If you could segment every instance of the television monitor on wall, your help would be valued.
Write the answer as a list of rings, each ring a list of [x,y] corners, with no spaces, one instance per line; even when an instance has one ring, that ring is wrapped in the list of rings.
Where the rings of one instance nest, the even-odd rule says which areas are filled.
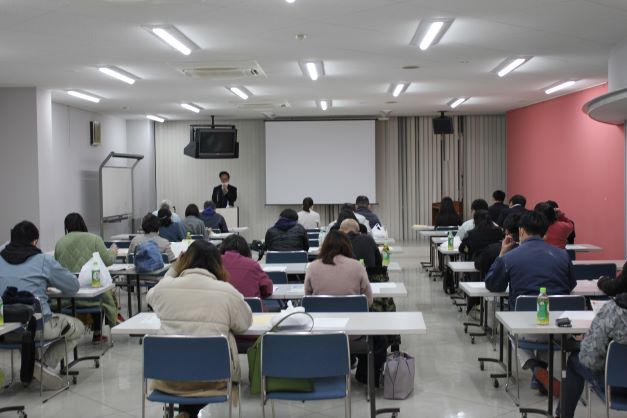
[[[237,130],[232,126],[225,127],[201,125],[190,125],[190,143],[185,147],[184,152],[188,156],[199,159],[217,159],[238,158],[239,154],[239,145],[237,141]]]

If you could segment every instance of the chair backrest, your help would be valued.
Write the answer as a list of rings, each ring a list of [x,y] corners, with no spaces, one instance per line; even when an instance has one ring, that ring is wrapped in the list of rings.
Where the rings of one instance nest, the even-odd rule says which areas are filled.
[[[576,280],[588,280],[597,279],[601,276],[606,276],[611,278],[615,278],[617,270],[615,263],[608,263],[606,264],[583,264],[573,265],[573,272]]]
[[[118,248],[125,249],[129,248],[130,244],[130,241],[123,240],[121,241],[106,241],[104,242],[106,247],[110,247],[113,244],[115,244]]]
[[[573,311],[586,310],[585,296],[577,295],[553,295],[549,297],[549,306],[552,311]],[[537,308],[537,296],[521,295],[516,300],[515,311],[535,311]]]
[[[308,242],[310,247],[319,247],[319,241],[316,237],[315,239],[309,238]]]
[[[312,229],[306,229],[306,231],[308,234],[309,235],[315,234],[316,236],[320,233],[320,229],[316,228]]]
[[[128,262],[132,264],[134,263],[135,255],[133,254],[128,254],[127,258]],[[167,264],[168,263],[170,262],[167,254],[163,253],[161,254],[163,262]]]
[[[365,295],[351,295],[341,296],[317,295],[315,296],[307,296],[303,297],[301,306],[304,307],[306,312],[368,312],[368,302]]]
[[[350,374],[349,345],[347,336],[343,333],[316,334],[304,333],[268,333],[262,336],[261,347],[261,376],[266,376],[292,378],[311,378],[334,377]]]
[[[615,341],[611,341],[608,347],[606,362],[606,385],[617,388],[627,388],[627,344],[622,344]]]
[[[286,272],[272,271],[274,272],[267,272],[267,274],[270,278],[274,284],[287,284],[288,282],[288,277]]]
[[[268,251],[266,254],[266,263],[270,264],[271,263],[277,264],[278,263],[307,263],[308,259],[307,252],[303,251]]]
[[[144,379],[154,379],[176,381],[200,381],[231,380],[231,363],[228,339],[223,335],[202,337],[174,336],[148,336],[144,338],[143,348],[144,352],[143,361]]]
[[[434,230],[439,231],[451,231],[455,232],[457,231],[459,227],[457,226],[436,226],[434,229]]]
[[[250,307],[252,312],[255,313],[259,313],[263,312],[261,299],[257,297],[247,297],[243,299],[247,302]]]
[[[191,239],[194,240],[200,240],[204,239],[204,236],[202,235],[191,235]]]

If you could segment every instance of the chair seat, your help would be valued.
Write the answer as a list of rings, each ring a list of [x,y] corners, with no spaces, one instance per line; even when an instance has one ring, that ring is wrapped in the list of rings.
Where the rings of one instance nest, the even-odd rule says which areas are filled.
[[[339,377],[335,377],[314,379],[314,392],[273,392],[267,393],[267,399],[298,400],[304,401],[311,400],[336,399],[343,398],[346,396],[346,379],[343,375]]]
[[[147,399],[154,402],[167,403],[188,405],[189,404],[204,404],[226,402],[227,400],[227,396],[199,397],[186,397],[168,394],[157,390],[153,390],[147,397]]]
[[[548,351],[549,347],[548,343],[542,342],[535,342],[531,341],[519,340],[518,345],[519,349],[527,350],[544,351]],[[553,344],[554,351],[560,351],[561,349],[560,344]]]
[[[624,411],[627,410],[627,388],[612,388],[611,409],[620,410]],[[605,401],[605,392],[603,387],[597,387],[596,385],[592,385],[592,391],[603,401]]]

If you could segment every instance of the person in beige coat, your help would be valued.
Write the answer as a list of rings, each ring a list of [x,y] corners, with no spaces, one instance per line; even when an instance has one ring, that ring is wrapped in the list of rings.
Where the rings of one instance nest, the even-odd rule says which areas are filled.
[[[233,334],[241,333],[247,330],[252,322],[251,310],[241,294],[228,283],[228,274],[223,268],[219,251],[215,246],[204,240],[197,240],[192,243],[188,249],[170,269],[159,283],[147,293],[147,301],[161,321],[160,334],[177,335],[204,336],[222,334],[228,336],[231,352],[233,381],[238,383],[240,374],[236,343]],[[226,382],[176,382],[156,380],[152,382],[152,388],[171,394],[182,396],[215,396],[224,395],[226,388]],[[196,417],[203,405],[180,405],[178,417]]]

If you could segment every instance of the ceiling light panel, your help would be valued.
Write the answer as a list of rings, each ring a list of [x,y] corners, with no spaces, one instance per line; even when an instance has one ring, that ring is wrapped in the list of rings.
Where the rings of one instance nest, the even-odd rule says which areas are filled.
[[[193,51],[200,48],[196,44],[173,25],[155,25],[153,26],[146,26],[145,29],[149,30],[152,34],[165,43],[178,51],[184,55],[188,55]]]
[[[392,94],[393,97],[397,97],[399,96],[406,91],[410,84],[411,83],[405,82],[400,82],[396,83],[392,83],[388,89],[388,93]]]
[[[246,100],[253,95],[248,89],[243,86],[229,86],[225,87],[228,91],[244,100]]]
[[[67,93],[69,95],[87,101],[94,103],[99,103],[101,99],[89,93],[84,92],[79,90],[68,90]]]
[[[324,100],[324,99],[318,101],[318,105],[321,110],[324,111],[328,110],[332,105],[332,101],[330,100]]]
[[[132,85],[135,83],[138,77],[118,67],[114,66],[105,66],[103,67],[99,67],[98,69],[100,72],[118,80],[126,83]]]
[[[577,82],[574,80],[570,80],[566,81],[563,81],[556,83],[550,87],[545,90],[545,94],[549,95],[554,93],[568,88],[575,84]]]
[[[157,122],[161,123],[165,122],[165,120],[164,118],[157,115],[149,114],[147,114],[146,117],[148,119]]]
[[[321,60],[308,60],[306,61],[300,61],[299,65],[304,75],[308,77],[313,81],[318,80],[321,76],[325,75],[324,64]]]
[[[503,77],[510,73],[529,61],[533,56],[512,56],[507,58],[497,65],[491,72],[498,75],[499,77]]]
[[[466,97],[461,97],[459,98],[455,98],[448,102],[447,104],[450,108],[454,109],[461,105],[463,103],[467,101],[469,99]]]
[[[448,31],[454,20],[453,18],[425,18],[420,21],[410,44],[419,48],[423,51],[434,45],[438,44],[444,35]]]
[[[202,109],[198,106],[194,104],[190,103],[181,103],[181,107],[195,113],[200,113],[200,112]]]

